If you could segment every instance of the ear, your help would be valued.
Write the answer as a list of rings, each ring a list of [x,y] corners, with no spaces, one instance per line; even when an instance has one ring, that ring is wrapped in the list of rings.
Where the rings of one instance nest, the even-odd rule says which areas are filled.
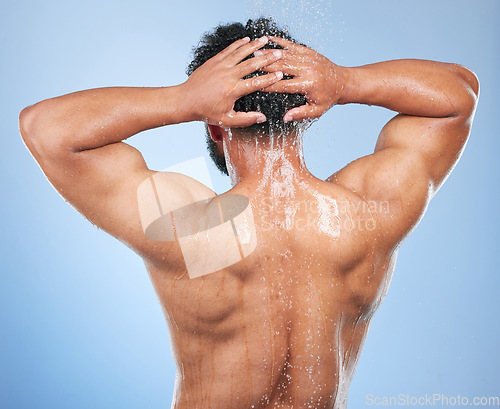
[[[222,128],[216,125],[208,124],[208,127],[211,137],[214,142],[221,142],[222,140]]]

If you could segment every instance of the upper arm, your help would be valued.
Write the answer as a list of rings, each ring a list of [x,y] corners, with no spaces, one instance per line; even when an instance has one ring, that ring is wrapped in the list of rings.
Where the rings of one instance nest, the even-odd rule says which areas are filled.
[[[472,118],[460,116],[445,118],[431,118],[401,115],[397,115],[384,127],[379,136],[374,153],[353,162],[328,179],[340,184],[349,189],[357,192],[366,200],[373,202],[377,213],[376,217],[387,238],[394,242],[398,242],[408,234],[421,218],[429,201],[445,180],[459,159],[469,135]]]
[[[112,144],[95,149],[78,152],[73,152],[62,150],[52,147],[40,146],[37,140],[25,139],[26,144],[40,166],[48,180],[63,198],[94,225],[122,241],[140,253],[145,244],[138,213],[136,188],[143,179],[147,178],[151,171],[147,167],[142,156],[139,151],[127,144],[121,142]]]
[[[157,257],[164,259],[167,253],[176,248],[173,242],[160,242],[151,240],[146,237],[139,207],[139,188],[150,176],[160,173],[149,170],[139,150],[121,141],[98,148],[79,152],[62,151],[56,147],[40,147],[36,142],[25,137],[25,142],[50,182],[62,197],[93,224],[116,238],[131,248],[142,257],[154,262]],[[174,173],[164,173],[170,176],[161,178],[161,188],[165,193],[163,199],[172,207],[180,207],[195,200],[200,191],[211,191],[200,183],[186,176]]]

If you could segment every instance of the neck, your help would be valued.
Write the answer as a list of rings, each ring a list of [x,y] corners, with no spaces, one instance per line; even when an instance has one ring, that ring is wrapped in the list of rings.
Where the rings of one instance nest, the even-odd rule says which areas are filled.
[[[233,135],[229,131],[223,138],[224,153],[228,170],[232,185],[250,183],[262,186],[270,186],[277,183],[282,184],[286,182],[291,182],[298,177],[309,173],[304,162],[302,144],[302,134],[294,134],[250,137],[241,135]]]

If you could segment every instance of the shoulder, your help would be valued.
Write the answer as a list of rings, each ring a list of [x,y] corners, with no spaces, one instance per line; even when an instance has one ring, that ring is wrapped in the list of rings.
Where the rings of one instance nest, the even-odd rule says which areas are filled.
[[[401,243],[416,226],[424,214],[432,194],[432,183],[422,183],[426,180],[417,176],[426,172],[425,165],[422,157],[417,154],[411,155],[401,149],[394,148],[379,151],[356,160],[331,176],[327,181],[342,188],[347,192],[345,204],[350,214],[357,218],[357,222],[370,227],[380,245],[391,248]]]
[[[164,268],[175,267],[175,260],[180,261],[184,268],[177,235],[174,214],[179,214],[180,209],[188,210],[181,212],[189,216],[190,206],[203,201],[208,201],[216,197],[216,193],[204,184],[188,176],[173,172],[152,172],[140,182],[137,188],[137,199],[140,222],[142,228],[140,232],[142,247],[139,252],[141,256],[151,264]]]

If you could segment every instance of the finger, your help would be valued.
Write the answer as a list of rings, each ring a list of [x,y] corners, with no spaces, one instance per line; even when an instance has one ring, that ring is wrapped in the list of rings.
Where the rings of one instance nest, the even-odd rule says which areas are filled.
[[[320,106],[316,105],[311,105],[307,104],[296,108],[294,108],[288,111],[283,118],[284,122],[296,121],[300,121],[308,119],[318,118],[322,115],[323,111]]]
[[[241,81],[238,87],[237,93],[239,94],[238,98],[242,96],[247,95],[259,90],[263,89],[279,82],[283,77],[283,72],[276,72],[251,78]]]
[[[272,48],[269,48],[265,49],[259,49],[255,51],[254,52],[254,56],[259,56],[273,51],[278,50],[282,52],[283,58],[290,59],[294,58],[297,54],[292,51],[285,49]]]
[[[245,37],[243,38],[238,40],[234,42],[227,47],[216,55],[214,58],[218,60],[220,60],[226,57],[236,50],[237,49],[250,42],[250,38],[249,37]]]
[[[278,60],[278,64],[283,64],[283,69],[290,68],[296,68],[300,66],[304,66],[304,55],[300,55],[292,52],[289,50],[281,49],[282,58]],[[268,52],[276,50],[274,49],[267,49],[265,50],[258,50],[254,52],[254,56],[259,56],[263,55]],[[268,71],[267,69],[263,68],[260,70],[264,71],[264,70]],[[277,68],[276,64],[273,68]]]
[[[299,64],[293,64],[282,59],[276,62],[261,68],[260,67],[260,71],[269,72],[275,72],[280,71],[287,75],[294,76],[300,76],[302,66]]]
[[[261,69],[277,61],[282,57],[282,50],[266,50],[266,52],[262,53],[257,56],[250,59],[244,61],[237,65],[238,69],[239,78],[243,77]]]
[[[264,36],[251,42],[247,44],[243,45],[236,49],[226,57],[228,61],[231,65],[236,65],[250,55],[255,51],[263,47],[263,46],[269,42],[268,37]]]
[[[304,51],[308,49],[307,47],[301,45],[289,40],[283,38],[271,36],[269,36],[269,40],[274,43],[281,46],[286,49],[298,51]]]
[[[232,111],[226,115],[223,119],[223,126],[231,128],[242,127],[247,127],[252,125],[256,123],[264,123],[267,119],[263,113],[257,112],[238,112]]]
[[[311,87],[311,81],[307,81],[302,79],[293,79],[289,80],[282,80],[261,90],[265,92],[288,93],[295,93],[306,94],[307,90]]]
[[[292,50],[286,49],[278,49],[282,52],[283,56],[282,60],[289,62],[293,64],[298,63],[302,63],[307,62],[310,58],[309,54],[301,53]],[[263,50],[258,50],[254,52],[254,55],[257,56],[261,55],[261,54],[274,49],[261,49]]]

